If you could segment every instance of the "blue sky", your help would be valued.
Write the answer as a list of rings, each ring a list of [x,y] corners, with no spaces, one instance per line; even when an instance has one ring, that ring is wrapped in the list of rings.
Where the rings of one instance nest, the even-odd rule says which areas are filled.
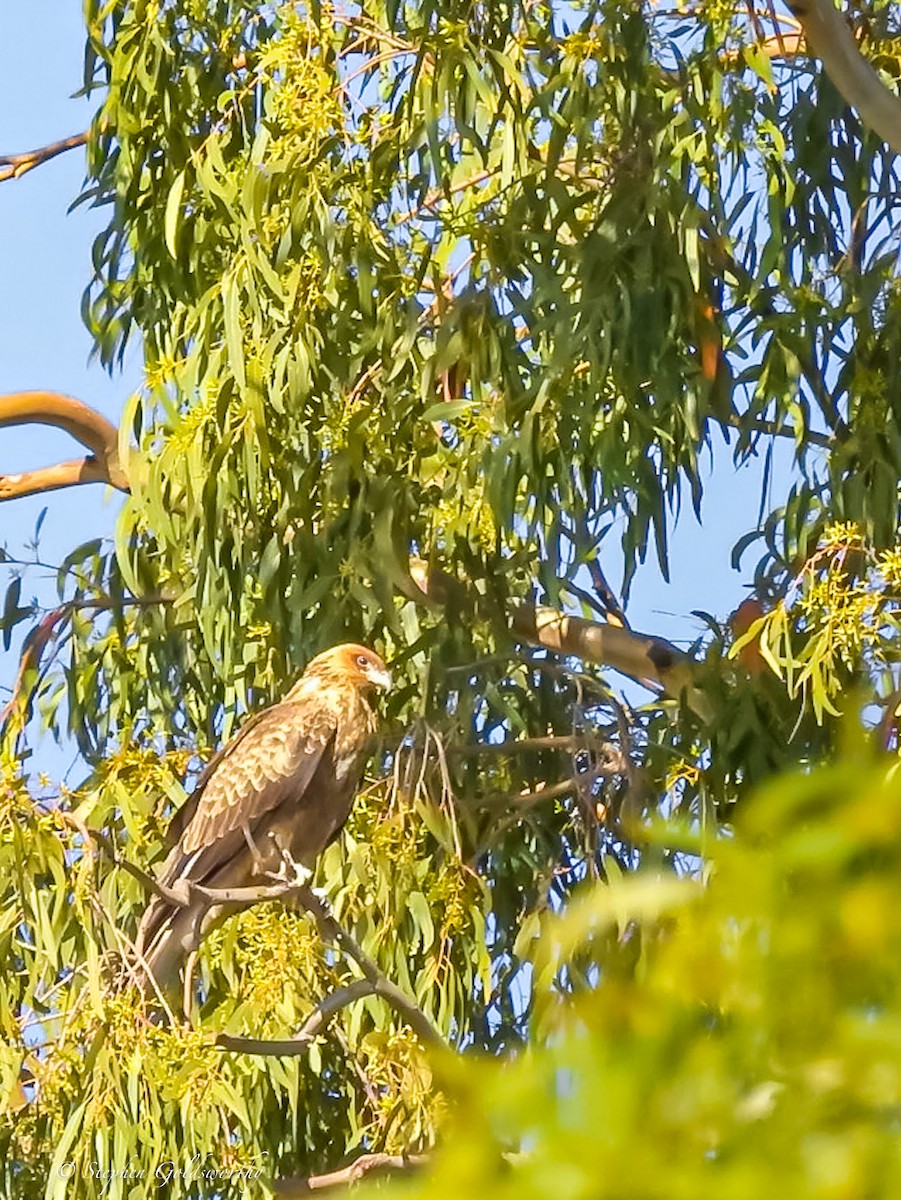
[[[67,216],[67,209],[78,193],[84,176],[84,152],[75,149],[19,179],[0,184],[0,354],[0,393],[42,387],[72,394],[116,420],[125,398],[140,380],[140,349],[133,348],[124,376],[110,379],[98,365],[87,365],[92,343],[80,319],[80,296],[89,277],[91,241],[102,224],[102,213],[82,208]],[[0,153],[13,153],[51,142],[87,127],[90,104],[69,98],[81,86],[84,34],[80,0],[29,0],[28,4],[8,6],[4,24],[6,45],[18,49],[7,55],[0,81]],[[42,538],[47,554],[54,558],[96,531],[110,530],[116,503],[99,487],[82,487],[0,506],[0,539],[12,547],[31,531],[40,509],[49,507]],[[35,427],[18,430],[0,429],[0,471],[11,472],[82,455],[83,450],[62,432]]]
[[[75,149],[21,178],[0,184],[0,343],[0,393],[40,387],[70,393],[116,420],[127,396],[141,383],[140,348],[132,345],[122,374],[110,378],[90,357],[92,343],[80,319],[80,296],[90,277],[90,244],[103,223],[103,213],[85,208],[66,213],[82,186],[84,153]],[[717,455],[716,471],[703,510],[704,528],[698,528],[688,505],[672,542],[672,583],[665,585],[653,563],[639,573],[628,612],[635,627],[687,644],[704,628],[690,610],[703,609],[725,617],[743,597],[742,580],[752,574],[755,553],[751,551],[742,577],[729,569],[731,545],[756,519],[762,458],[737,471],[726,448]],[[4,30],[7,45],[18,50],[7,55],[0,79],[0,155],[49,143],[87,127],[91,104],[69,98],[81,86],[84,35],[80,0],[31,0],[26,4],[8,7]],[[0,539],[13,551],[29,538],[41,509],[49,509],[42,533],[42,557],[54,563],[84,539],[111,533],[119,498],[100,486],[92,485],[0,505]],[[59,431],[37,427],[0,431],[0,471],[13,472],[81,455],[80,447]],[[9,684],[16,670],[12,653],[0,658],[0,684]],[[777,481],[784,485],[791,448],[782,445]],[[45,743],[37,763],[48,768],[60,760]],[[611,583],[616,586],[618,571],[613,555],[603,563]]]

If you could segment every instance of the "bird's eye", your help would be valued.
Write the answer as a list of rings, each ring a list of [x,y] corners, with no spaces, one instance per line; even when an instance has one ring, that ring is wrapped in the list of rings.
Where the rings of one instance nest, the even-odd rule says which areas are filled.
[[[358,666],[363,667],[367,666],[370,663],[366,656],[359,655],[356,660]]]

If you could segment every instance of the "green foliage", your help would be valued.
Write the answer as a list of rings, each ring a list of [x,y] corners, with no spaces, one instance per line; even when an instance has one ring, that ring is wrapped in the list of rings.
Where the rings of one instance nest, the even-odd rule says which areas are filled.
[[[753,1200],[767,1194],[834,1199],[894,1195],[901,1184],[898,1126],[901,1098],[898,1041],[901,1024],[901,890],[901,795],[895,765],[873,760],[857,746],[841,766],[781,780],[748,803],[734,837],[709,848],[709,884],[641,876],[585,886],[565,914],[548,918],[536,946],[536,1045],[514,1061],[450,1069],[453,1131],[425,1181],[387,1192],[425,1198],[489,1192],[500,1197],[640,1197],[667,1199],[718,1195]]]
[[[7,1194],[62,1196],[75,1170],[80,1195],[128,1194],[127,1168],[194,1167],[165,1181],[172,1196],[244,1194],[243,1170],[304,1175],[360,1153],[428,1148],[454,1105],[472,1149],[447,1151],[434,1186],[597,1191],[603,1145],[615,1194],[759,1193],[782,1163],[798,1194],[859,1195],[881,1155],[890,1177],[894,1073],[880,1066],[891,1038],[893,783],[841,806],[842,776],[812,772],[837,754],[839,692],[884,706],[883,744],[894,745],[899,429],[896,165],[807,59],[768,55],[757,16],[731,0],[668,9],[607,0],[519,5],[500,0],[376,0],[363,10],[234,0],[86,0],[86,90],[97,97],[83,201],[106,211],[83,313],[108,368],[138,339],[145,355],[145,383],[124,408],[119,451],[131,484],[112,545],[92,539],[60,563],[50,607],[28,597],[39,553],[1,560],[9,573],[0,618],[5,648],[26,632],[14,694],[2,711],[0,817],[0,1141]],[[514,1059],[465,1074],[427,1058],[404,1020],[374,996],[347,1005],[305,1055],[290,1059],[223,1053],[215,1035],[288,1037],[354,970],[297,914],[266,907],[230,920],[203,947],[189,1013],[159,1024],[121,976],[122,956],[147,898],[136,880],[91,848],[94,833],[145,869],[160,858],[164,828],[206,756],[250,711],[280,694],[315,652],[346,637],[377,643],[396,673],[368,783],[348,830],[323,858],[319,879],[365,951],[429,1016],[451,1045]],[[657,696],[633,712],[595,669],[524,650],[510,634],[510,606],[528,599],[598,615],[588,567],[613,548],[630,578],[649,552],[668,570],[668,531],[685,497],[703,514],[703,458],[731,436],[736,463],[786,437],[797,456],[790,491],[750,515],[735,557],[762,543],[754,584],[762,619],[744,635],[712,618],[697,679],[713,720]],[[673,880],[698,869],[699,840],[734,818],[763,778],[799,766],[813,773],[758,800],[737,840],[714,843],[711,891]],[[83,778],[69,791],[26,775],[38,725],[78,742]],[[890,6],[876,3],[859,42],[892,84],[900,75]],[[648,833],[661,809],[682,822],[671,845]],[[835,521],[854,527],[854,553],[837,552]],[[499,1166],[502,1149],[528,1153],[525,1167]],[[818,1165],[843,1184],[816,1194]],[[91,1169],[120,1172],[117,1194]],[[765,666],[748,665],[757,635]],[[619,879],[640,861],[644,879]]]

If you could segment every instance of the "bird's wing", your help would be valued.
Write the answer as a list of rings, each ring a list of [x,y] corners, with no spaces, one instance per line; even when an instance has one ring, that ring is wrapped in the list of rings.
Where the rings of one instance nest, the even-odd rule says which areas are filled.
[[[264,710],[244,726],[232,741],[211,761],[188,802],[176,816],[178,841],[164,868],[164,877],[182,874],[185,858],[210,847],[236,831],[253,828],[262,816],[289,798],[302,795],[334,740],[335,724],[327,710],[317,706],[281,704]]]
[[[266,715],[269,709],[262,709],[247,717],[240,728],[227,743],[219,748],[205,765],[199,776],[192,792],[183,805],[177,810],[169,824],[166,834],[166,844],[170,848],[179,842],[186,828],[193,818],[208,782],[221,763],[234,753],[238,746]]]

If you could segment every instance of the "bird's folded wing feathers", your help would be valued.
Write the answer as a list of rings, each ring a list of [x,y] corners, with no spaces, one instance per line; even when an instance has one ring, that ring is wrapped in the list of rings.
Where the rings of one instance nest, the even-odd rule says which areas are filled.
[[[243,827],[250,828],[262,816],[284,800],[289,792],[299,798],[310,782],[335,735],[335,726],[320,713],[315,721],[297,705],[276,705],[248,721],[232,741],[211,760],[187,803],[173,819],[180,852],[190,855]]]
[[[230,740],[216,751],[200,773],[192,793],[174,815],[169,824],[166,834],[166,843],[169,848],[177,844],[188,825],[193,818],[207,784],[222,762],[231,756],[250,733],[261,721],[270,710],[262,709],[249,716]]]

